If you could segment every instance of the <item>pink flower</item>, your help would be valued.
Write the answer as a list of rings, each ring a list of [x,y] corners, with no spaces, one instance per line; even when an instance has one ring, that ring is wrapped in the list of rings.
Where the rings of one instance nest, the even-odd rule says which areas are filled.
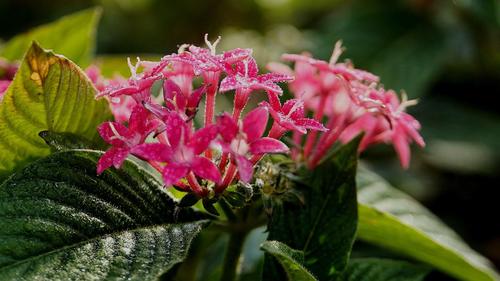
[[[409,146],[411,142],[417,143],[420,147],[424,147],[425,143],[418,131],[421,127],[419,122],[412,116],[405,112],[406,107],[417,104],[415,100],[408,100],[405,94],[402,95],[402,100],[400,101],[396,93],[391,90],[386,91],[382,89],[368,91],[367,98],[363,99],[362,105],[366,105],[366,112],[345,128],[340,138],[345,143],[361,132],[366,132],[360,145],[360,151],[364,150],[368,145],[381,142],[392,143],[398,155],[402,168],[408,168],[410,160],[410,151]]]
[[[106,142],[113,146],[105,152],[99,160],[97,164],[97,173],[100,174],[106,169],[112,166],[119,168],[128,155],[131,149],[136,146],[143,143],[148,135],[155,130],[157,123],[148,119],[149,112],[141,106],[137,105],[130,116],[128,128],[117,122],[106,122],[100,125],[98,128],[99,133]]]
[[[152,85],[163,77],[162,73],[157,73],[157,71],[147,72],[140,74],[137,73],[137,68],[143,63],[139,59],[136,65],[132,65],[129,59],[129,65],[132,75],[132,76],[127,82],[120,85],[110,85],[103,91],[96,96],[96,98],[103,97],[103,96],[114,97],[125,95],[131,96],[139,103],[143,101],[147,101],[151,100],[150,91]]]
[[[270,104],[266,102],[262,102],[261,106],[267,107],[275,121],[281,128],[281,134],[288,130],[300,132],[301,134],[305,134],[308,130],[327,131],[327,129],[319,122],[313,119],[304,117],[304,105],[302,100],[298,99],[292,99],[285,102],[282,107],[277,108],[273,108]]]
[[[122,123],[127,121],[130,117],[133,110],[137,104],[137,103],[132,97],[128,96],[122,96],[118,97],[114,97],[110,99],[109,103],[111,110],[112,113],[116,122],[118,122]]]
[[[259,89],[281,94],[283,90],[275,83],[289,81],[293,80],[293,77],[284,74],[274,73],[270,73],[259,75],[257,64],[253,58],[250,58],[236,63],[235,68],[232,72],[228,73],[228,76],[221,81],[220,90],[222,92],[238,89],[260,90]]]
[[[165,80],[163,86],[163,94],[166,107],[171,111],[175,111],[182,115],[186,121],[187,120],[193,118],[197,111],[197,109],[202,97],[206,90],[206,86],[202,86],[190,94],[185,92],[179,88],[177,84],[170,80]]]
[[[324,61],[315,59],[311,57],[307,54],[303,55],[291,54],[284,54],[281,59],[288,61],[301,62],[306,63],[316,68],[317,70],[322,71],[330,72],[334,74],[340,75],[347,80],[363,80],[369,82],[378,82],[380,78],[368,72],[363,70],[355,69],[351,63],[337,63],[338,59],[343,51],[341,41],[338,41],[335,45],[335,47],[333,51],[329,62]]]
[[[214,163],[208,159],[199,155],[207,149],[212,141],[215,139],[218,133],[218,128],[214,125],[207,126],[199,130],[192,134],[188,126],[181,116],[175,113],[167,114],[165,119],[166,131],[169,144],[159,143],[153,143],[143,144],[136,146],[132,149],[132,153],[137,156],[147,160],[164,162],[168,163],[164,167],[162,173],[165,185],[169,186],[176,183],[191,172],[194,172],[198,177],[218,183],[221,179],[220,173]]]
[[[281,153],[288,152],[288,147],[280,141],[269,137],[262,137],[266,127],[268,118],[268,113],[265,108],[259,107],[250,112],[243,120],[242,124],[238,126],[231,116],[226,113],[218,117],[217,121],[222,139],[221,144],[224,151],[230,153],[234,162],[237,165],[240,179],[244,182],[250,182],[253,172],[253,164],[248,157],[252,155],[259,156],[268,153]]]
[[[226,69],[230,69],[232,64],[250,57],[252,53],[252,49],[236,49],[219,54],[216,54],[216,46],[220,40],[220,36],[213,44],[208,39],[208,35],[205,33],[205,42],[208,48],[202,48],[192,45],[183,45],[179,50],[178,54],[174,54],[165,57],[166,60],[182,62],[192,66],[196,75],[202,74],[206,72],[220,72]],[[189,51],[184,51],[186,47]]]

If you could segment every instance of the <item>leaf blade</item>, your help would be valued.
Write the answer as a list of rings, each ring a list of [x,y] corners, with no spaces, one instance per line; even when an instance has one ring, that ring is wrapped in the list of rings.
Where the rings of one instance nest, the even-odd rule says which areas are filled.
[[[206,218],[192,209],[179,209],[177,203],[163,189],[162,184],[131,161],[126,161],[121,170],[108,170],[98,177],[95,172],[96,162],[102,153],[88,150],[79,150],[54,153],[48,157],[38,160],[12,176],[0,186],[0,271],[0,280],[10,280],[1,278],[13,274],[27,274],[22,268],[45,268],[52,262],[58,264],[58,258],[48,259],[43,258],[58,251],[64,251],[63,255],[70,255],[69,249],[80,249],[82,245],[92,245],[93,241],[103,241],[114,235],[132,235],[126,231],[149,231],[154,228],[158,231],[165,231],[179,223],[191,223]],[[78,263],[77,269],[81,267],[89,272],[93,269]],[[161,241],[155,238],[143,241],[154,243]],[[55,271],[52,274],[62,274],[70,269]],[[198,228],[202,222],[195,222],[191,226]],[[179,235],[193,236],[172,230]],[[54,280],[68,280],[62,277]],[[183,253],[188,248],[177,251]],[[44,262],[35,262],[42,258]],[[178,261],[179,256],[171,261]],[[147,263],[155,260],[146,259]],[[193,235],[198,232],[193,230]]]
[[[261,249],[267,253],[275,257],[283,267],[287,275],[289,281],[316,281],[317,279],[302,265],[304,257],[304,253],[301,251],[294,250],[289,247],[285,244],[278,241],[266,241],[261,245]]]
[[[35,42],[26,54],[21,66],[11,85],[5,94],[0,107],[0,161],[0,177],[4,177],[16,169],[35,159],[45,156],[49,154],[49,148],[38,135],[41,131],[48,130],[59,133],[71,133],[91,140],[98,140],[97,125],[105,120],[111,119],[111,114],[106,101],[94,101],[96,91],[93,85],[80,68],[64,57],[42,49]]]
[[[69,15],[63,17],[56,21],[35,28],[25,33],[16,36],[7,42],[0,51],[0,56],[10,60],[20,60],[33,41],[37,41],[42,45],[48,48],[54,49],[55,52],[63,54],[71,60],[81,66],[87,66],[91,61],[95,48],[96,29],[102,12],[100,8],[92,8]]]
[[[304,181],[300,186],[305,202],[303,206],[285,202],[278,208],[274,208],[272,216],[268,226],[269,235],[267,240],[276,240],[284,243],[292,248],[304,251],[305,257],[305,267],[309,270],[320,280],[329,280],[340,274],[347,264],[354,239],[357,225],[357,208],[355,178],[357,162],[357,148],[360,137],[343,146],[329,159],[312,171],[304,171],[303,177]],[[277,280],[283,277],[273,269],[272,261],[266,258],[264,269],[264,280]]]
[[[30,280],[38,279],[59,280],[154,280],[162,273],[170,269],[186,257],[189,245],[202,228],[203,221],[136,229],[117,233],[88,241],[42,255],[30,260],[14,264],[0,270],[2,274],[0,280],[15,280],[19,279]],[[183,233],[182,237],[174,237],[179,233]],[[57,267],[47,266],[47,264],[57,265]]]
[[[358,175],[359,222],[358,229],[358,237],[362,240],[379,245],[429,264],[461,280],[496,280],[500,279],[490,263],[467,245],[459,236],[445,225],[435,216],[409,196],[395,189],[377,175],[363,168]]]
[[[350,261],[349,265],[343,275],[341,280],[346,281],[360,281],[364,280],[379,281],[419,281],[424,280],[425,276],[429,273],[430,269],[424,266],[416,265],[407,262],[394,260],[371,258],[357,258]]]

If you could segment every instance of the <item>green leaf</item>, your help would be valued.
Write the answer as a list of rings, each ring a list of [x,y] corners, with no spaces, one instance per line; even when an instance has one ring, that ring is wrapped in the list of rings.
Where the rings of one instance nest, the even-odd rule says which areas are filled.
[[[62,151],[78,149],[90,149],[105,148],[103,144],[93,142],[82,137],[71,133],[57,133],[49,131],[42,131],[38,134],[45,142],[47,145],[51,147],[53,151]]]
[[[261,249],[267,253],[275,257],[283,267],[286,273],[288,278],[287,280],[294,281],[313,281],[318,280],[302,265],[304,261],[304,253],[301,251],[294,250],[282,243],[278,241],[266,241],[261,245]]]
[[[96,161],[103,153],[87,150],[57,152],[45,158],[38,160],[12,176],[0,186],[0,261],[0,280],[9,280],[38,275],[44,280],[104,280],[111,279],[124,280],[130,277],[137,280],[150,280],[184,258],[191,240],[200,229],[203,222],[193,222],[205,216],[187,208],[179,208],[177,202],[170,197],[158,181],[131,161],[126,161],[120,170],[109,169],[96,177]]]
[[[96,101],[94,97],[96,92],[95,88],[79,67],[64,57],[56,55],[49,51],[44,50],[34,43],[28,51],[12,83],[5,94],[0,107],[0,178],[9,174],[15,169],[23,166],[30,161],[48,155],[50,150],[43,139],[39,137],[39,132],[47,130],[58,133],[71,133],[96,142],[99,138],[96,128],[101,122],[112,118],[106,100]]]
[[[375,281],[418,281],[423,280],[430,271],[428,267],[417,265],[402,261],[384,259],[368,258],[361,258],[357,259],[352,259],[349,263],[348,267],[340,280],[347,281],[362,281],[366,280]]]
[[[461,280],[479,281],[484,280],[496,280],[500,278],[494,271],[490,262],[473,250],[453,231],[444,224],[435,216],[411,197],[392,187],[385,181],[377,175],[362,168],[357,178],[358,184],[359,214],[358,237],[363,240],[392,250],[416,259],[428,264]]]
[[[158,276],[186,258],[189,245],[202,228],[203,222],[193,222],[135,229],[112,234],[56,250],[49,253],[16,263],[0,270],[1,274],[0,280],[132,280],[157,280]]]
[[[52,49],[57,53],[62,54],[80,66],[84,67],[90,64],[95,48],[95,41],[97,25],[101,14],[101,8],[93,8],[66,16],[56,21],[33,29],[26,33],[18,35],[7,42],[0,51],[0,56],[12,60],[20,60],[33,41],[38,41],[43,47]]]
[[[347,264],[354,239],[357,223],[357,208],[355,178],[357,162],[357,148],[360,138],[357,139],[339,149],[333,156],[311,171],[307,170],[302,173],[303,183],[297,186],[303,195],[304,202],[302,206],[286,201],[274,208],[268,227],[269,233],[268,240],[274,240],[282,242],[292,248],[303,251],[305,255],[305,267],[311,271],[319,280],[329,280],[341,273]],[[266,257],[264,272],[264,280],[280,280],[284,279],[274,269],[273,261]]]

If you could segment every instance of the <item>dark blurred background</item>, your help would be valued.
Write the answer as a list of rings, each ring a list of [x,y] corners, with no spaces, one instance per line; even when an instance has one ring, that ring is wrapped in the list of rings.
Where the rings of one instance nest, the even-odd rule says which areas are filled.
[[[209,33],[211,38],[222,35],[221,48],[242,47],[253,47],[259,64],[278,59],[281,53],[307,50],[320,58],[327,59],[336,40],[342,39],[347,50],[342,57],[352,59],[356,66],[378,74],[387,88],[404,89],[411,98],[419,98],[420,104],[409,110],[421,121],[427,146],[424,150],[415,149],[411,167],[408,171],[402,171],[392,150],[387,147],[376,147],[362,156],[371,166],[396,186],[417,198],[460,234],[474,248],[489,258],[500,268],[500,72],[500,2],[496,0],[460,0],[448,1],[418,0],[395,1],[269,0],[195,0],[172,1],[150,0],[39,0],[35,1],[21,0],[10,1],[0,0],[0,38],[7,39],[20,32],[78,10],[98,5],[105,10],[98,32],[97,54],[160,54],[174,52],[180,43],[202,43],[203,34]]]

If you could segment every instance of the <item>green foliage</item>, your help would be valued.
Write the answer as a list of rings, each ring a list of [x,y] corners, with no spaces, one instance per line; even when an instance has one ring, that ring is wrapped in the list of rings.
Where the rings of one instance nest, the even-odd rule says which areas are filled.
[[[418,281],[423,280],[429,271],[429,268],[423,266],[411,264],[407,262],[383,259],[369,258],[360,258],[358,259],[352,259],[342,277],[341,280],[346,281],[362,281],[366,280],[375,281]]]
[[[53,151],[62,151],[78,149],[87,149],[104,148],[103,144],[90,141],[80,136],[70,133],[57,133],[49,131],[42,131],[38,134],[45,142],[47,145],[51,147]]]
[[[292,248],[303,251],[305,256],[304,265],[320,280],[329,280],[341,273],[347,264],[354,239],[357,223],[357,207],[355,181],[357,158],[357,148],[360,137],[342,147],[330,158],[313,170],[303,171],[302,176],[303,182],[297,184],[304,197],[304,205],[301,206],[287,202],[274,208],[268,227],[269,233],[268,239],[282,242]],[[266,257],[264,276],[264,280],[283,280],[279,273],[272,267],[276,267],[275,262]]]
[[[261,249],[267,253],[275,257],[282,266],[286,273],[288,280],[293,281],[313,281],[318,280],[302,265],[304,261],[304,253],[301,251],[294,250],[282,243],[278,241],[266,241],[261,245]]]
[[[407,92],[410,98],[415,98],[423,95],[435,77],[444,66],[449,55],[447,51],[443,33],[410,8],[405,1],[392,1],[387,5],[382,5],[377,1],[351,1],[347,4],[349,12],[340,8],[329,18],[324,23],[324,29],[321,33],[320,53],[324,56],[330,53],[334,42],[341,39],[346,47],[345,58],[350,58],[358,66],[366,69],[378,75],[385,86],[399,91],[403,89]]]
[[[32,160],[48,155],[50,150],[44,141],[39,137],[39,133],[46,130],[58,133],[70,133],[92,141],[98,141],[99,137],[96,128],[102,121],[112,119],[106,100],[96,101],[94,98],[96,90],[92,84],[79,67],[64,57],[42,49],[38,44],[34,43],[28,51],[12,83],[6,93],[0,106],[0,178],[6,176],[16,169],[25,165]]]
[[[156,280],[161,273],[170,269],[176,264],[184,260],[187,254],[189,245],[201,229],[203,222],[192,222],[135,229],[111,234],[63,248],[16,263],[0,270],[1,275],[0,280],[107,280]]]
[[[431,265],[459,279],[472,281],[489,280],[496,280],[500,278],[494,271],[490,263],[464,243],[459,236],[445,225],[436,217],[412,198],[392,187],[377,175],[364,169],[359,172],[357,179],[358,183],[359,217],[358,237],[363,240],[392,250]]]
[[[80,66],[84,67],[90,64],[95,48],[95,41],[97,25],[101,14],[101,9],[93,8],[63,17],[56,21],[33,29],[26,33],[17,36],[8,41],[5,45],[1,46],[0,52],[0,56],[12,60],[20,60],[25,52],[31,45],[32,41],[36,41],[46,48],[52,49],[57,53],[62,54]]]
[[[88,150],[74,151],[58,152],[31,164],[5,181],[0,188],[0,280],[10,280],[29,276],[53,280],[79,280],[100,279],[124,280],[129,277],[138,280],[150,280],[180,261],[185,257],[190,242],[199,231],[203,222],[193,222],[205,216],[190,209],[179,208],[176,202],[165,192],[163,187],[157,180],[130,161],[126,161],[121,170],[108,170],[96,177],[96,162],[102,153]]]

